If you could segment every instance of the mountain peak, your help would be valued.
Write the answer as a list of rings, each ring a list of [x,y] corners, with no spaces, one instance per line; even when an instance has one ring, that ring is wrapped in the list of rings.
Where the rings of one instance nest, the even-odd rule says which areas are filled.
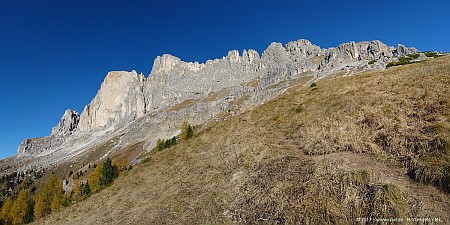
[[[52,133],[50,134],[55,135],[64,136],[72,134],[76,129],[80,118],[79,113],[73,110],[69,109],[67,109],[64,113],[61,119],[58,124],[54,127],[53,126]]]
[[[154,61],[151,74],[166,74],[170,72],[175,66],[176,65],[182,62],[180,59],[180,58],[173,56],[169,54],[165,54],[161,56],[158,56]]]

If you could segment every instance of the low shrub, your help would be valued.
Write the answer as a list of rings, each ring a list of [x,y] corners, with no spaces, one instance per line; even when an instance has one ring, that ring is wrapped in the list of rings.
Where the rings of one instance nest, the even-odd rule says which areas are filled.
[[[413,58],[411,59],[416,59],[421,55],[418,53],[414,54],[410,54],[406,56]]]
[[[393,61],[389,63],[386,65],[386,68],[393,67],[391,66],[396,66],[397,64],[397,62],[395,61]]]
[[[293,108],[293,111],[297,112],[295,113],[300,113],[304,110],[303,106],[300,105],[300,106]]]
[[[412,61],[412,57],[405,56],[401,56],[403,57],[398,58],[398,61],[393,61],[387,64],[386,67],[387,68],[394,66],[396,66],[410,64],[415,63],[410,61],[411,59]]]
[[[433,52],[425,52],[424,54],[428,57],[437,57],[438,56],[437,53]]]

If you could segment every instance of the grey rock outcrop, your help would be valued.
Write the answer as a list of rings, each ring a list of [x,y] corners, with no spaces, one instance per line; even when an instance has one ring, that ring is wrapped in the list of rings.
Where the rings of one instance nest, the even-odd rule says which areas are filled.
[[[319,74],[324,75],[341,71],[348,71],[350,70],[354,72],[366,69],[370,69],[367,64],[368,61],[374,60],[377,62],[372,69],[379,69],[384,68],[386,64],[392,61],[394,57],[399,57],[404,55],[416,53],[418,49],[412,48],[408,48],[402,45],[400,45],[396,48],[387,45],[377,40],[369,42],[365,41],[356,43],[352,42],[342,44],[335,48],[325,49],[324,58],[319,67]]]
[[[297,41],[288,42],[285,47],[285,48],[293,57],[297,59],[306,58],[317,56],[319,56],[323,54],[323,50],[318,46],[313,44],[309,41],[304,39],[301,39]]]
[[[54,142],[53,140],[53,136],[46,136],[48,137],[34,138],[26,139],[22,141],[18,148],[18,152],[17,156],[20,157],[36,155],[45,151],[52,147]]]
[[[362,59],[377,59],[391,57],[393,56],[392,53],[394,51],[394,47],[388,46],[378,40],[374,40],[376,41],[366,42],[368,41],[356,43],[358,49],[359,55],[360,55]]]
[[[58,125],[53,128],[52,131],[51,135],[57,135],[64,136],[72,134],[76,129],[78,125],[78,123],[80,119],[78,112],[69,109],[67,110],[66,110]]]
[[[307,76],[316,79],[338,72],[350,72],[382,68],[396,57],[417,52],[417,50],[400,45],[396,48],[386,45],[379,41],[344,43],[335,48],[323,49],[306,40],[302,39],[285,44],[273,43],[260,55],[254,50],[243,50],[242,55],[236,50],[230,51],[226,56],[220,59],[209,60],[205,63],[191,62],[184,62],[179,58],[166,54],[155,59],[152,70],[147,78],[135,72],[115,71],[108,73],[95,97],[84,109],[80,116],[72,110],[67,110],[58,125],[53,128],[50,136],[24,140],[19,147],[18,157],[27,156],[34,157],[33,163],[40,166],[53,165],[69,160],[74,160],[81,155],[93,150],[107,142],[115,144],[102,157],[120,148],[137,140],[145,142],[145,150],[151,149],[158,138],[168,138],[179,133],[179,128],[183,120],[187,119],[193,124],[201,124],[224,112],[229,114],[256,106],[275,97],[287,89],[290,81]],[[376,60],[375,65],[367,65],[370,60]]]
[[[43,137],[39,138],[34,138],[26,139],[22,141],[18,148],[18,156],[20,157],[36,155],[44,152],[55,147],[59,147],[65,140],[67,136],[69,136],[74,133],[77,128],[80,118],[79,114],[75,111],[68,109],[64,113],[61,119],[57,125],[52,128],[52,133],[48,136]]]
[[[414,54],[418,52],[417,49],[413,48],[408,48],[401,44],[398,44],[397,48],[395,49],[394,54],[396,56],[408,55],[409,54]]]

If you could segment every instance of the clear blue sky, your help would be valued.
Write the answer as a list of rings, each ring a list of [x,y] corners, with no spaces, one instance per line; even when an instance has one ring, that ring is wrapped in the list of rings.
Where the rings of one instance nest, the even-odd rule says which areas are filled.
[[[396,1],[388,0],[328,1],[274,0],[178,1],[88,0],[18,0],[12,1],[0,0],[0,93],[1,99],[0,122],[0,158],[14,155],[22,139],[48,135],[67,107],[79,111],[94,97],[107,72],[113,70],[136,70],[148,75],[155,57],[167,53],[180,57],[184,61],[203,61],[224,56],[230,50],[254,49],[261,53],[272,41],[284,43],[302,38],[308,39],[321,47],[332,47],[344,42],[378,39],[390,45],[403,44],[416,47],[420,50],[435,50],[450,51],[450,4],[448,0]]]

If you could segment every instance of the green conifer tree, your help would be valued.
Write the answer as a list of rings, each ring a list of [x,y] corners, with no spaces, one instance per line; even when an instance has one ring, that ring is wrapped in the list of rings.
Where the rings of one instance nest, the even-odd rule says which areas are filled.
[[[91,190],[88,180],[83,186],[83,191],[84,195],[88,196],[89,194],[90,196]]]
[[[111,184],[116,177],[117,177],[118,173],[112,163],[111,159],[108,156],[108,159],[103,163],[102,168],[102,173],[101,184],[104,186]]]
[[[35,204],[33,199],[31,199],[28,201],[27,208],[24,219],[24,223],[30,223],[34,221],[34,206]]]

